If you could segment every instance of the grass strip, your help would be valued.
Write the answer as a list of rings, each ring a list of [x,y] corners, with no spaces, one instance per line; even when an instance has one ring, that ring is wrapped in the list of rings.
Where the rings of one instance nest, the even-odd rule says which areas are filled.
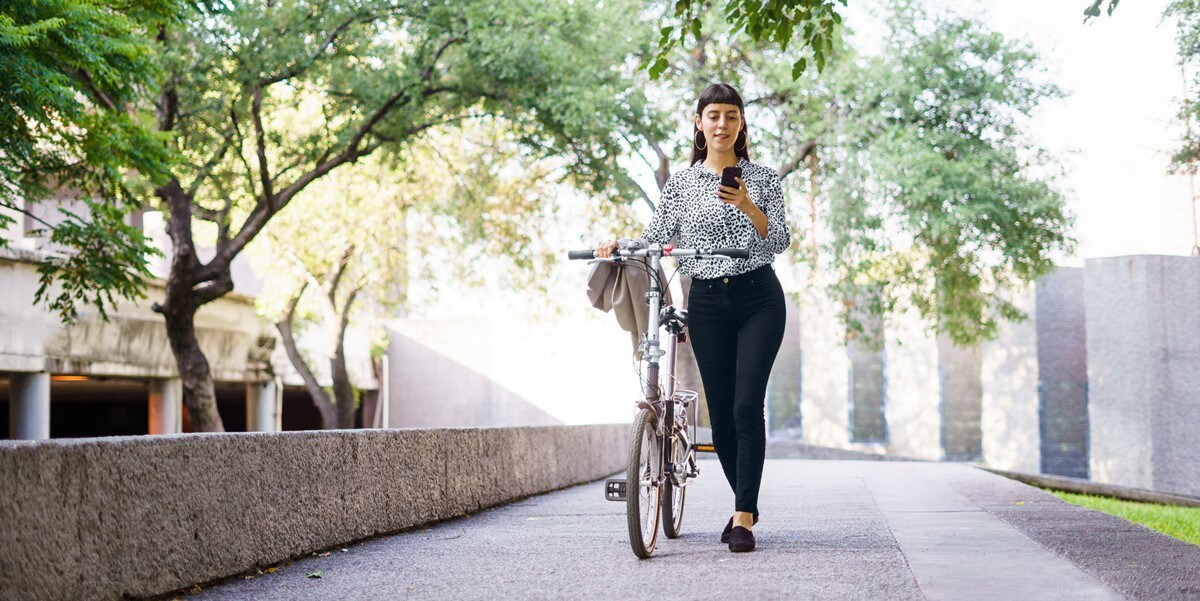
[[[1182,507],[1140,502],[1126,501],[1113,498],[1056,491],[1049,491],[1064,501],[1116,516],[1195,545],[1200,545],[1200,507]]]

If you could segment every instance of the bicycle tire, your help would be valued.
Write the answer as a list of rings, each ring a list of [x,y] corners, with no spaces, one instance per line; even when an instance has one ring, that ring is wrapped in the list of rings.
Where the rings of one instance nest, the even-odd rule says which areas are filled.
[[[668,539],[674,539],[678,537],[681,531],[686,495],[686,487],[680,487],[676,485],[672,478],[666,478],[663,488],[661,502],[662,510],[663,530]],[[681,454],[686,453],[681,447],[680,441],[677,437],[672,451],[666,459],[674,464],[678,470]]]
[[[627,475],[627,522],[630,544],[635,555],[643,560],[650,557],[656,545],[661,512],[660,508],[662,489],[655,480],[655,463],[661,463],[661,448],[650,412],[645,409],[639,411],[633,423],[631,434]]]
[[[663,488],[662,506],[663,510],[663,529],[668,539],[674,539],[678,537],[681,530],[686,492],[686,488],[679,487],[668,481]]]

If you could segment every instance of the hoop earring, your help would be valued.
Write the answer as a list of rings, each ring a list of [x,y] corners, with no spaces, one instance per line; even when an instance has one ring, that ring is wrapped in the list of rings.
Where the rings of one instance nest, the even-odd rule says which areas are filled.
[[[739,136],[742,140],[742,145],[739,149],[736,145],[736,139],[735,142],[735,149],[740,150],[745,150],[746,146],[748,142],[748,138],[745,134],[745,130],[739,132]]]
[[[701,146],[695,142],[695,135],[694,137],[694,147],[698,150],[705,150],[706,148],[706,143],[705,146]],[[698,130],[695,133],[700,135],[700,139],[704,139],[702,131]]]

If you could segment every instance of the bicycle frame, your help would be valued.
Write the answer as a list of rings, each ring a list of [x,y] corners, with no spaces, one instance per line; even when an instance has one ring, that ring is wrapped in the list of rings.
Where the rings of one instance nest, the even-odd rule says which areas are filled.
[[[676,371],[679,337],[685,327],[685,320],[670,306],[671,311],[664,311],[662,304],[663,294],[657,274],[661,266],[661,257],[672,249],[655,245],[650,248],[648,255],[651,273],[649,290],[646,296],[648,308],[647,330],[639,348],[643,360],[647,362],[645,387],[643,391],[644,402],[654,407],[660,418],[655,427],[662,441],[660,469],[666,471],[654,474],[655,479],[672,478],[679,487],[687,486],[689,479],[676,477],[675,471],[680,459],[673,456],[675,447],[673,443],[676,436],[683,436],[685,441],[685,458],[694,454],[693,442],[696,438],[698,404],[693,407],[693,414],[689,416],[685,406],[681,431],[676,432],[676,403],[683,400],[676,400],[677,384]],[[661,379],[660,360],[666,358],[665,380]],[[661,330],[667,328],[666,350],[662,348]],[[690,424],[692,432],[689,437],[686,430]],[[662,322],[665,314],[668,323]]]

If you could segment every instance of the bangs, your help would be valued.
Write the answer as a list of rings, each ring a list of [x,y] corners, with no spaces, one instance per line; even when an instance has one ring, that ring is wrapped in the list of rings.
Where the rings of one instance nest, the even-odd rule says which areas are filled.
[[[726,84],[711,84],[703,90],[699,98],[696,110],[697,115],[701,113],[705,107],[711,104],[728,104],[737,106],[740,111],[744,113],[744,103],[741,96],[733,87]]]

